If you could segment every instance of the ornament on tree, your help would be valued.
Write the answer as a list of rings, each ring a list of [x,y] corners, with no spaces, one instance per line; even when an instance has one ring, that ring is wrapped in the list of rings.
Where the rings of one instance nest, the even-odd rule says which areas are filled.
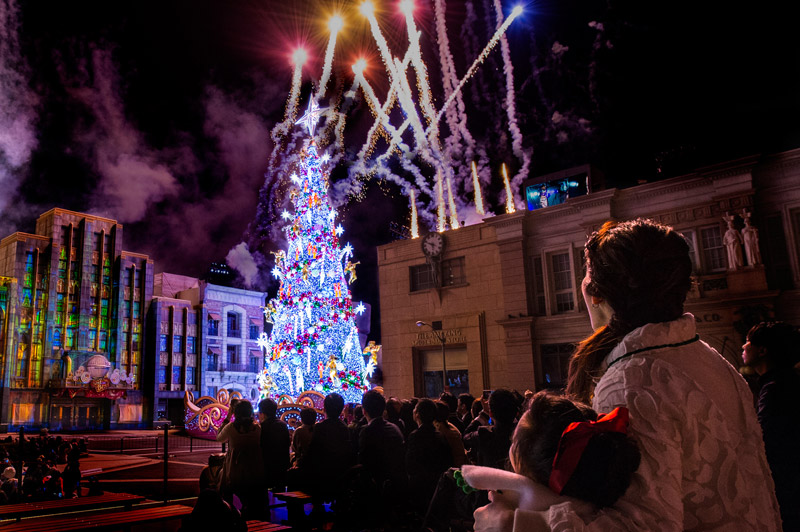
[[[291,223],[285,229],[288,242],[287,250],[275,252],[273,275],[281,281],[278,296],[267,305],[264,312],[273,324],[272,335],[262,335],[258,345],[267,351],[266,359],[274,362],[266,364],[259,381],[262,397],[298,396],[307,391],[338,392],[348,402],[360,403],[363,393],[369,389],[364,358],[358,340],[358,332],[348,284],[356,279],[352,245],[340,246],[341,226],[336,223],[336,212],[330,204],[327,187],[327,178],[321,168],[324,157],[320,157],[315,142],[311,138],[303,148],[300,166],[291,177],[292,185],[290,196],[294,212],[284,214],[283,218]],[[320,111],[315,101],[301,121],[312,134]]]

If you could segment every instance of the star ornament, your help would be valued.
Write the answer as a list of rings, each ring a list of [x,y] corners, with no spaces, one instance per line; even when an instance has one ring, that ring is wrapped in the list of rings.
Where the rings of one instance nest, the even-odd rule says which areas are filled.
[[[302,124],[307,128],[309,135],[313,138],[315,129],[320,116],[322,114],[328,111],[328,108],[320,108],[315,99],[312,96],[309,101],[308,107],[305,113],[295,124]]]
[[[362,302],[361,301],[355,309],[356,310],[354,311],[360,315],[364,314],[363,313],[366,309]]]

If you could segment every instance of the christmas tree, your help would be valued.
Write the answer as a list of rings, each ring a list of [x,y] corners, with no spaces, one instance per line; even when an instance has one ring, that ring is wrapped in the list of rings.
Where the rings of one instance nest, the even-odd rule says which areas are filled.
[[[311,137],[301,153],[300,168],[290,176],[293,186],[290,195],[295,213],[283,212],[283,219],[290,221],[284,229],[287,235],[288,248],[275,253],[275,267],[271,273],[281,281],[277,297],[270,301],[265,310],[266,320],[274,325],[271,334],[262,333],[259,344],[265,351],[265,367],[260,376],[261,396],[277,398],[285,395],[295,398],[305,391],[315,391],[325,394],[332,392],[340,393],[347,402],[361,402],[362,395],[370,387],[366,376],[374,368],[374,360],[366,368],[355,323],[355,314],[365,309],[361,303],[354,309],[348,284],[356,279],[355,265],[351,260],[353,250],[349,243],[343,249],[338,242],[344,228],[336,222],[337,213],[328,200],[328,177],[320,167],[328,160],[327,154],[320,157],[313,136],[317,118],[322,111],[312,99],[307,112],[297,123],[306,123]]]

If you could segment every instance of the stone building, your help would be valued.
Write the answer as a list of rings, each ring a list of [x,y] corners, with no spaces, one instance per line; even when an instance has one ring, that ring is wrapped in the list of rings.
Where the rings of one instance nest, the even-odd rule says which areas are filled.
[[[426,258],[419,239],[397,241],[378,248],[384,387],[388,394],[401,397],[437,395],[441,389],[443,357],[447,370],[448,384],[454,393],[506,387],[521,390],[563,387],[565,382],[567,362],[575,343],[592,332],[579,286],[583,277],[582,252],[587,236],[605,221],[648,217],[676,227],[690,243],[697,282],[687,301],[686,310],[695,315],[701,336],[736,366],[741,365],[741,347],[744,333],[751,324],[769,316],[800,324],[800,149],[769,156],[755,156],[697,170],[692,174],[629,188],[600,190],[545,208],[485,218],[482,223],[444,232],[442,253]],[[729,264],[726,246],[727,217],[731,217],[736,232],[741,230],[748,215],[758,232],[758,245],[763,264]]]
[[[3,387],[0,402],[0,428],[47,426],[68,429],[141,426],[144,401],[140,386],[142,370],[143,338],[142,321],[152,295],[153,263],[147,256],[122,250],[122,226],[114,220],[55,208],[39,216],[34,234],[16,232],[0,240],[0,378]]]
[[[192,391],[195,397],[204,396],[215,397],[221,388],[241,392],[243,397],[255,401],[259,398],[257,376],[263,367],[263,354],[256,342],[264,327],[265,293],[217,285],[189,277],[165,273],[155,276],[156,296],[152,305],[153,351],[159,363],[154,366],[154,419],[164,416],[175,422],[182,420],[184,391]]]

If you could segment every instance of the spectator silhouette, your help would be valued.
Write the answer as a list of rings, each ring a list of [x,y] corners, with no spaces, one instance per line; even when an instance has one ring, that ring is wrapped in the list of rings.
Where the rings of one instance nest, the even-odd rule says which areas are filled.
[[[195,532],[199,531],[220,532],[224,531],[239,532],[247,532],[247,526],[246,521],[238,511],[222,497],[220,493],[212,489],[207,489],[200,492],[191,514],[184,519],[179,532]]]
[[[469,424],[470,424],[474,417],[471,412],[472,405],[475,399],[470,393],[461,393],[458,397],[458,406],[456,412],[460,418],[462,423],[462,434]]]
[[[796,366],[800,359],[800,332],[791,325],[781,322],[762,322],[751,328],[743,346],[743,361],[759,375],[757,386],[757,416],[762,429],[766,453],[775,485],[784,531],[800,531],[800,454],[797,447],[800,436],[800,378]]]
[[[491,418],[493,425],[480,427],[475,431],[464,436],[464,446],[469,451],[474,451],[478,465],[502,469],[506,468],[511,439],[515,426],[515,419],[518,415],[519,405],[517,399],[513,393],[506,389],[497,389],[490,394],[488,405]]]
[[[326,419],[315,425],[313,435],[304,462],[304,468],[307,472],[307,477],[309,481],[309,488],[315,500],[315,509],[322,501],[336,499],[339,495],[343,477],[355,462],[355,456],[350,438],[350,432],[345,424],[339,419],[344,405],[343,397],[336,393],[330,393],[325,399],[323,404],[326,415]]]
[[[401,401],[400,416],[404,426],[403,433],[404,439],[407,440],[410,433],[417,429],[418,427],[414,419],[414,409],[418,400],[416,397],[411,399],[404,399]]]
[[[440,401],[447,405],[448,409],[448,421],[463,435],[466,426],[457,412],[458,408],[458,400],[452,393],[445,391],[440,394]]]
[[[291,446],[294,453],[294,466],[301,468],[306,453],[310,444],[315,426],[317,414],[313,408],[305,407],[300,411],[301,426],[297,428],[292,436],[292,442]]]
[[[225,459],[220,486],[222,495],[227,501],[231,502],[234,494],[238,497],[242,503],[242,513],[246,516],[258,516],[261,510],[261,504],[263,500],[264,470],[260,445],[261,433],[261,427],[254,422],[252,405],[247,401],[239,401],[235,406],[234,414],[235,418],[233,422],[225,425],[217,435],[217,442],[228,442],[229,447]]]
[[[404,442],[406,438],[406,431],[405,424],[400,415],[401,413],[402,403],[397,399],[393,397],[387,400],[385,411],[387,421],[397,426],[403,436],[404,436]]]
[[[277,410],[277,404],[272,398],[265,398],[259,404],[259,419],[261,427],[261,438],[260,443],[263,460],[265,486],[269,489],[277,489],[284,491],[286,484],[286,476],[290,461],[290,450],[291,438],[287,424],[276,418]]]
[[[436,404],[432,400],[425,398],[419,400],[414,410],[414,414],[419,428],[411,433],[406,445],[406,469],[408,476],[409,490],[412,506],[419,514],[424,515],[436,487],[440,475],[452,465],[452,454],[449,446],[443,435],[435,429],[434,422],[437,412]],[[441,405],[446,409],[446,405]]]
[[[448,445],[449,452],[451,453],[452,463],[453,467],[461,467],[466,461],[466,454],[461,433],[458,430],[453,424],[448,421],[450,411],[446,404],[440,401],[436,401],[434,405],[436,410],[435,413],[435,420],[434,424],[437,430],[445,439]]]
[[[398,428],[383,418],[386,402],[383,395],[373,389],[364,394],[362,401],[363,410],[368,423],[361,431],[359,438],[358,462],[362,465],[367,481],[374,486],[372,501],[365,501],[365,505],[382,517],[387,518],[391,510],[401,503],[405,495],[406,477],[404,466],[404,443],[402,434]]]

